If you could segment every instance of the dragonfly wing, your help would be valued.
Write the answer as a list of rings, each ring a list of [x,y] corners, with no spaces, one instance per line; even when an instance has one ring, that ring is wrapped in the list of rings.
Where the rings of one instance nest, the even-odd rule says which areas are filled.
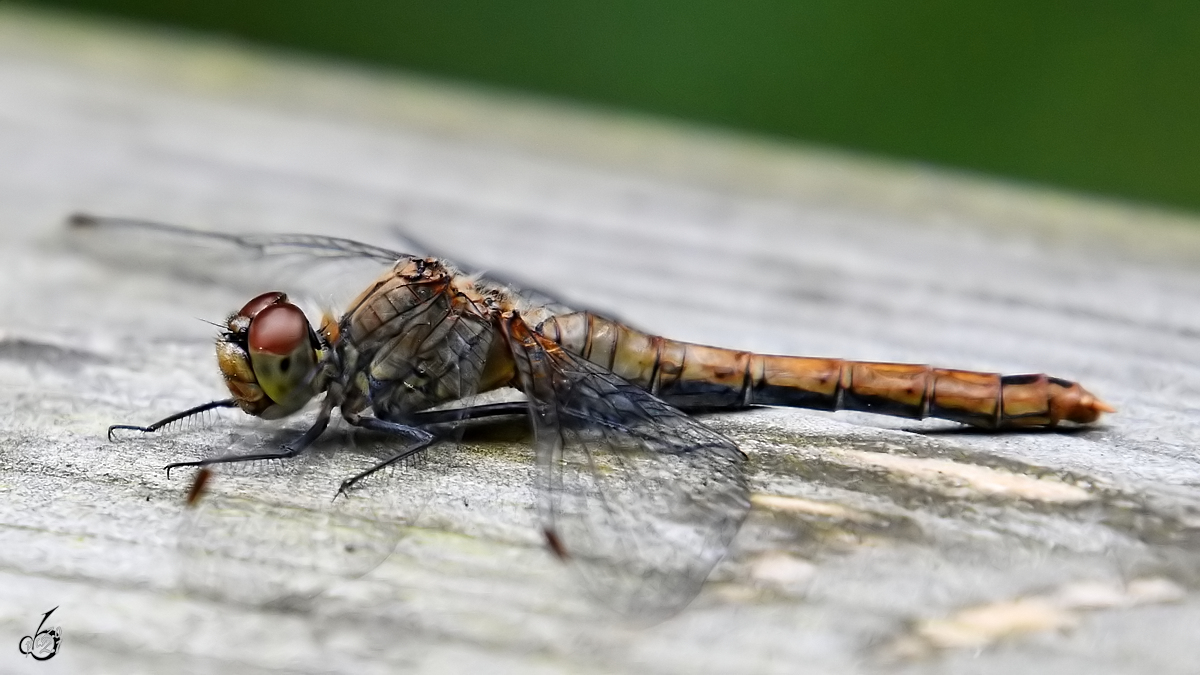
[[[537,323],[551,316],[586,311],[622,323],[628,323],[621,320],[613,313],[576,302],[524,280],[520,277],[503,272],[488,270],[456,256],[449,255],[402,228],[396,227],[391,229],[396,239],[402,243],[405,248],[417,254],[454,260],[459,270],[486,285],[502,287],[519,300],[521,311],[527,315],[532,311],[538,312]]]
[[[343,238],[298,234],[256,234],[240,235],[199,230],[150,221],[75,214],[69,220],[68,242],[93,257],[121,265],[229,288],[253,295],[269,290],[282,290],[297,299],[308,299],[323,308],[341,308],[389,267],[411,255]]]
[[[340,580],[353,579],[371,570],[389,556],[406,530],[421,514],[426,496],[404,490],[405,471],[383,472],[374,480],[363,482],[350,498],[335,498],[340,481],[395,453],[397,442],[387,438],[356,439],[349,436],[334,443],[322,443],[294,459],[213,465],[199,475],[208,477],[200,491],[194,483],[178,531],[178,570],[181,587],[190,593],[248,606],[299,607]],[[292,439],[299,429],[270,433],[244,426],[231,431],[224,451],[232,454],[277,450],[282,443]],[[190,479],[188,472],[180,470],[180,478]]]
[[[503,323],[534,423],[538,459],[542,472],[540,513],[549,545],[557,554],[573,563],[590,593],[621,613],[660,619],[680,609],[693,598],[715,564],[722,558],[749,508],[748,489],[743,470],[744,456],[733,442],[615,374],[570,353],[532,331],[516,316]]]

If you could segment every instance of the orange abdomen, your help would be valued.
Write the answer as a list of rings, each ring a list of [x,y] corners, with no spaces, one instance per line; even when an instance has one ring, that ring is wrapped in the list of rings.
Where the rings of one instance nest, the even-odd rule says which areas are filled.
[[[917,419],[934,417],[992,429],[1054,425],[1063,420],[1087,424],[1114,410],[1076,383],[1042,374],[1002,376],[998,374],[936,368],[923,365],[859,362],[834,359],[766,355],[686,343],[646,334],[586,312],[550,318],[537,329],[564,348],[608,369],[678,407],[688,409],[745,407],[752,405],[774,405],[829,410],[856,410]]]

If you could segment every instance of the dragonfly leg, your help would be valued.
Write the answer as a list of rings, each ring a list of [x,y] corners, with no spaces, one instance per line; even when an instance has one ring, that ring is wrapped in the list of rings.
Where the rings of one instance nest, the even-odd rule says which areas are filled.
[[[437,439],[434,435],[422,429],[369,416],[354,414],[344,414],[345,419],[351,424],[366,429],[397,435],[411,439],[411,443],[398,452],[367,469],[343,481],[336,495],[346,495],[348,490],[361,480],[384,468],[397,462],[402,461],[424,450]]]
[[[422,428],[427,425],[452,424],[471,420],[502,416],[525,415],[529,412],[526,402],[516,401],[465,407],[461,408],[416,413],[413,417],[414,426],[358,415],[345,415],[348,422],[359,427],[402,436],[413,439],[413,443],[386,459],[366,470],[344,481],[339,489],[338,494],[346,494],[347,490],[359,481],[381,469],[415,455],[425,449],[436,440],[437,436]]]
[[[117,430],[126,430],[137,431],[145,433],[154,432],[177,421],[217,408],[233,408],[239,406],[234,399],[224,399],[209,402],[171,415],[147,426],[120,424],[111,425],[108,429],[107,434],[109,442],[113,440],[113,432]]]
[[[523,416],[528,414],[528,403],[523,401],[511,401],[458,408],[418,412],[411,417],[414,425],[419,426],[441,424],[448,424],[491,417],[519,415]]]
[[[312,426],[300,436],[284,445],[278,451],[246,454],[242,455],[227,455],[207,458],[200,460],[172,463],[165,467],[169,478],[170,470],[181,467],[200,467],[215,464],[293,458],[305,451],[324,431],[328,425],[330,417],[330,408],[323,408]]]

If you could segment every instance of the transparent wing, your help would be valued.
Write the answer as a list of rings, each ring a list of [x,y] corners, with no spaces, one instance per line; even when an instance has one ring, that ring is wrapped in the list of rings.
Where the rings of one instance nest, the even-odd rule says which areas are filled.
[[[533,314],[537,317],[535,323],[542,321],[551,316],[586,311],[630,326],[614,313],[577,302],[529,283],[517,276],[493,270],[486,270],[482,267],[454,256],[449,256],[443,251],[401,228],[395,226],[391,232],[407,249],[421,255],[454,260],[458,269],[485,284],[504,288],[518,300],[518,306],[526,316]]]
[[[749,508],[748,489],[743,470],[744,456],[733,442],[614,374],[568,352],[529,330],[518,317],[503,324],[534,421],[538,459],[542,470],[540,511],[549,545],[562,557],[573,563],[589,593],[621,613],[655,619],[677,612],[693,598],[715,564],[723,557]]]
[[[340,430],[331,432],[308,451],[294,459],[213,465],[202,471],[208,476],[202,493],[191,496],[178,530],[178,571],[181,587],[191,593],[248,606],[297,607],[340,581],[361,576],[385,560],[422,511],[427,494],[399,489],[408,467],[386,472],[360,485],[350,497],[335,497],[341,480],[375,464],[393,452],[396,444],[387,438],[361,438]],[[301,431],[300,427],[271,432],[248,424],[233,428],[223,439],[222,451],[233,454],[272,450]],[[161,439],[176,459],[189,459],[180,446],[192,448],[197,458],[211,453],[213,436],[205,433],[197,444],[184,435]],[[182,486],[194,476],[188,469],[177,469]]]
[[[342,238],[299,234],[258,234],[240,235],[205,231],[143,220],[75,214],[69,218],[68,240],[70,244],[96,258],[141,270],[149,270],[193,281],[214,284],[246,293],[248,298],[268,290],[282,290],[298,300],[308,300],[323,308],[342,308],[389,267],[411,255]]]

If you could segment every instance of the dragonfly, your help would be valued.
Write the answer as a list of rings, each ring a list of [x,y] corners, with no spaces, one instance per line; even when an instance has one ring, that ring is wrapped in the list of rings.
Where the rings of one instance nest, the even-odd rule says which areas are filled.
[[[744,455],[736,443],[688,413],[770,406],[859,411],[916,419],[931,417],[995,431],[1093,423],[1114,409],[1075,382],[1042,374],[1004,375],[917,365],[761,354],[678,341],[644,332],[602,313],[578,308],[554,296],[438,257],[405,253],[336,237],[286,234],[227,234],[139,220],[77,214],[68,221],[77,237],[118,250],[137,243],[151,256],[182,252],[190,267],[203,270],[211,260],[229,269],[260,267],[277,260],[300,260],[304,277],[326,264],[349,265],[365,270],[370,279],[338,313],[327,312],[316,325],[284,290],[259,293],[227,318],[216,341],[217,362],[230,394],[145,425],[115,424],[108,431],[154,432],[215,408],[235,408],[260,419],[283,420],[317,401],[316,417],[305,431],[277,447],[171,463],[166,470],[301,457],[325,431],[336,414],[349,425],[394,437],[393,452],[340,482],[338,495],[351,495],[368,476],[424,453],[465,425],[521,416],[530,420],[537,466],[537,506],[542,538],[550,552],[580,571],[587,591],[622,612],[671,614],[688,603],[727,551],[750,507]],[[505,388],[516,389],[525,400],[473,404],[476,395]]]

